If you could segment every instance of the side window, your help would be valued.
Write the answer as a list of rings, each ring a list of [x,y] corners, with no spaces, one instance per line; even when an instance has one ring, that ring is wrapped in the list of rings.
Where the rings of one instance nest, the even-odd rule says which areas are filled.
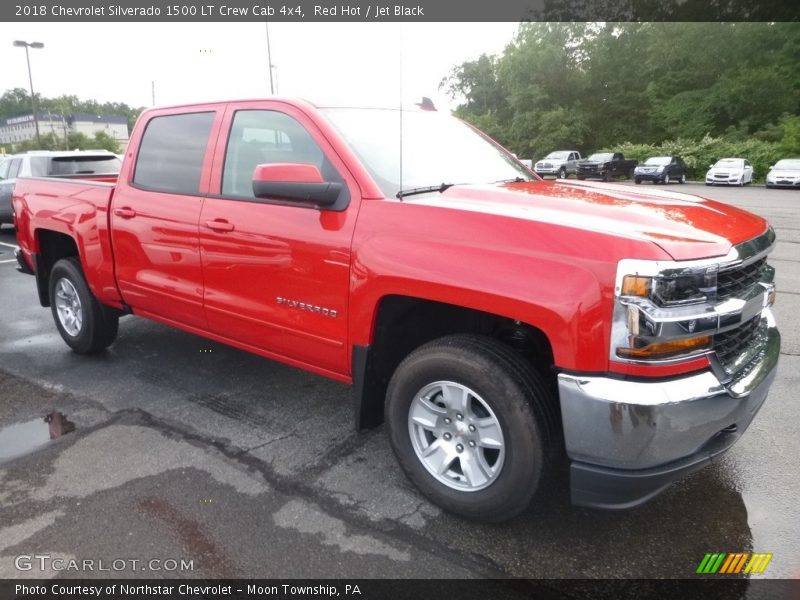
[[[575,153],[571,153],[569,157],[569,159],[570,161],[577,160],[577,155]]]
[[[22,163],[22,159],[12,159],[10,162],[8,177],[10,179],[16,178],[18,176]]]
[[[7,179],[8,177],[10,165],[11,162],[9,158],[4,160],[0,161],[0,179]]]
[[[293,118],[281,112],[266,110],[242,110],[236,112],[232,123],[226,150],[221,191],[225,195],[254,198],[252,183],[253,173],[257,165],[275,163],[299,163],[312,164],[318,167],[325,181],[334,182],[343,182],[342,178],[325,156],[321,149],[302,125]]]
[[[749,161],[745,160],[745,167],[751,167],[751,163],[750,165]]]
[[[198,194],[202,170],[202,165],[214,116],[214,112],[204,112],[156,117],[150,120],[141,141],[136,163],[133,183],[157,191],[190,194]]]

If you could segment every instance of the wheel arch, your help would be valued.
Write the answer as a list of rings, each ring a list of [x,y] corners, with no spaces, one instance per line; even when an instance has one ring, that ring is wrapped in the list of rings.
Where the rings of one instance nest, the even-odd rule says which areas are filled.
[[[35,274],[39,299],[41,306],[46,307],[50,306],[49,289],[49,283],[50,273],[54,264],[60,259],[74,256],[80,258],[80,254],[76,240],[68,234],[48,229],[37,229],[34,234],[38,251],[35,256]]]
[[[352,364],[355,425],[358,431],[381,425],[384,418],[384,400],[389,380],[400,362],[413,350],[435,339],[454,334],[482,334],[496,338],[522,354],[527,360],[555,389],[553,345],[549,336],[539,327],[504,315],[428,299],[404,295],[393,294],[382,297],[375,308],[370,343],[352,345]]]

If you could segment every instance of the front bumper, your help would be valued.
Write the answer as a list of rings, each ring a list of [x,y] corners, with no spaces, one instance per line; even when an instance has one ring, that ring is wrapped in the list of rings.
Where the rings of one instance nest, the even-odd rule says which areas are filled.
[[[712,369],[676,378],[631,380],[561,373],[558,377],[560,399],[566,449],[571,461],[571,491],[573,504],[597,508],[618,509],[634,507],[652,498],[676,480],[709,463],[713,457],[730,448],[746,429],[763,403],[775,375],[780,351],[780,336],[770,310],[765,308],[760,324],[766,340],[760,352],[728,382],[723,384]]]
[[[652,172],[638,172],[634,171],[634,177],[640,179],[644,181],[662,181],[664,177],[664,173]]]
[[[738,185],[743,178],[743,176],[738,174],[737,175],[721,176],[706,176],[705,181],[706,184],[731,185]]]

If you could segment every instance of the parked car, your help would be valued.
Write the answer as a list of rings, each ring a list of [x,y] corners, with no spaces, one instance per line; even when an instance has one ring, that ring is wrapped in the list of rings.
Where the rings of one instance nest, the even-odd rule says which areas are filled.
[[[748,160],[741,158],[724,158],[718,160],[715,164],[711,166],[705,177],[705,185],[737,185],[742,186],[752,182],[753,178],[753,169]]]
[[[771,166],[766,178],[766,188],[785,187],[800,187],[800,157],[793,159],[781,159],[776,164]]]
[[[634,171],[634,180],[636,184],[641,184],[642,181],[651,181],[655,183],[659,183],[668,184],[674,180],[682,184],[686,182],[687,167],[681,157],[677,156],[659,156],[648,158],[644,163],[637,165]]]
[[[562,179],[566,178],[571,174],[577,173],[577,165],[582,159],[580,153],[574,150],[562,150],[552,152],[535,164],[534,171],[541,176],[551,175]]]
[[[638,162],[634,160],[626,160],[622,153],[608,153],[597,153],[593,154],[587,159],[579,163],[577,169],[577,178],[581,180],[592,178],[608,181],[610,178],[614,178],[626,176],[633,176],[633,172]]]
[[[11,224],[13,221],[13,215],[11,203],[11,190],[14,185],[7,182],[11,163],[10,157],[0,158],[0,228],[6,223]]]
[[[92,151],[31,151],[6,157],[0,164],[0,225],[13,223],[11,201],[13,188],[17,177],[76,177],[99,180],[107,179],[114,182],[122,164],[117,155],[104,150]]]
[[[359,430],[385,425],[399,465],[421,492],[444,509],[474,520],[500,521],[522,513],[567,452],[573,504],[622,510],[644,503],[679,478],[707,464],[739,440],[763,404],[776,373],[781,341],[771,310],[775,289],[768,256],[775,246],[775,233],[764,218],[730,205],[695,197],[633,194],[545,183],[480,133],[451,115],[423,110],[406,111],[399,129],[396,109],[321,108],[300,100],[270,98],[150,109],[140,114],[116,184],[20,178],[14,189],[19,269],[34,276],[40,304],[50,307],[57,332],[77,354],[100,353],[116,340],[120,316],[135,314],[353,385],[353,422]]]

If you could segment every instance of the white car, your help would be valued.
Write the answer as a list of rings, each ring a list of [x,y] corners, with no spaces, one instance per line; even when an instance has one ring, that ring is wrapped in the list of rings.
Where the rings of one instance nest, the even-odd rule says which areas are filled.
[[[775,165],[771,166],[766,178],[766,188],[783,187],[791,187],[800,188],[800,157],[793,159],[783,159],[778,161]]]
[[[726,185],[737,185],[742,186],[752,182],[753,178],[753,169],[748,160],[741,158],[724,158],[718,160],[715,164],[711,166],[705,177],[705,185],[712,185],[717,184]]]

